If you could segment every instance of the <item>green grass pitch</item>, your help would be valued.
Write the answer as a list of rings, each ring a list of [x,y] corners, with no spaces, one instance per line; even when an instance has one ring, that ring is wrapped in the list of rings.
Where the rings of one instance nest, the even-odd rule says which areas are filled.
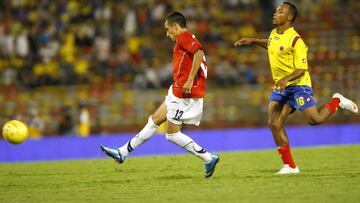
[[[143,157],[130,157],[120,166],[110,159],[85,160],[71,161],[0,164],[0,202],[6,203],[15,202],[133,202],[251,202],[360,202],[360,145],[307,148],[293,148],[293,155],[301,171],[301,174],[279,176],[274,174],[281,166],[280,160],[275,150],[226,153],[220,153],[221,159],[213,176],[208,179],[204,178],[202,161],[191,155],[182,155]]]

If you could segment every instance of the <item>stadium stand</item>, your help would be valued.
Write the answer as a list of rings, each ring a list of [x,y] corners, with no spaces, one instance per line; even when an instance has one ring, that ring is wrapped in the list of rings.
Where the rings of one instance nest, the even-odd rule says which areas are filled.
[[[146,1],[138,0],[130,1],[100,0],[60,1],[13,0],[0,2],[0,109],[0,123],[12,118],[26,121],[33,129],[32,137],[44,135],[75,135],[79,120],[80,106],[84,105],[89,110],[91,133],[104,133],[124,131],[134,131],[146,121],[147,117],[162,100],[172,79],[171,53],[172,42],[166,38],[163,26],[163,17],[172,10],[182,11],[189,18],[188,27],[195,32],[205,47],[209,69],[209,79],[207,99],[202,127],[224,127],[257,126],[266,125],[266,104],[272,82],[266,52],[257,47],[235,48],[231,45],[241,36],[259,36],[266,37],[271,28],[271,20],[276,1],[235,0],[231,1],[209,0],[191,0],[179,1],[157,0]],[[314,91],[319,103],[324,103],[334,92],[339,91],[360,103],[360,28],[359,4],[357,0],[323,0],[313,1],[293,1],[298,4],[301,12],[296,26],[309,48],[309,63],[311,68]],[[340,112],[338,116],[331,118],[330,123],[349,123],[360,122],[358,116]],[[291,118],[289,124],[303,124]]]

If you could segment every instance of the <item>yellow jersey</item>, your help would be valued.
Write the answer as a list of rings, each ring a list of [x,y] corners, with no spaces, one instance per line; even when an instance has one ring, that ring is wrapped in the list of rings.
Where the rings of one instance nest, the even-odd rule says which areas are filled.
[[[306,70],[304,74],[301,78],[288,82],[285,86],[294,85],[306,85],[311,87],[311,80],[308,69],[307,56],[307,52],[308,48],[293,27],[290,27],[281,34],[276,33],[276,28],[272,30],[270,35],[268,39],[268,45],[267,45],[270,64],[272,75],[274,82],[276,82],[282,78],[292,73],[295,69],[302,69]]]

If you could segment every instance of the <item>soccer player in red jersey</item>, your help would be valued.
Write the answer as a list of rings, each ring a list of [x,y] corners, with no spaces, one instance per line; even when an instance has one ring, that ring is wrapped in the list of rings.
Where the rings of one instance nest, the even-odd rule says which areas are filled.
[[[160,106],[149,118],[148,122],[142,130],[128,142],[118,149],[114,149],[101,145],[101,149],[108,155],[120,163],[124,162],[127,155],[137,147],[149,139],[156,131],[159,125],[165,122],[167,127],[166,134],[166,139],[171,142],[185,149],[196,156],[200,157],[205,163],[205,177],[211,177],[219,160],[219,156],[206,151],[193,140],[189,137],[181,132],[183,124],[188,124],[199,125],[201,120],[203,109],[203,99],[205,92],[207,73],[207,66],[201,43],[197,40],[195,36],[187,30],[185,17],[180,12],[173,12],[167,16],[164,25],[168,37],[175,42],[173,53],[173,83],[170,87],[164,102]]]
[[[248,38],[243,38],[235,42],[235,46],[255,44],[268,50],[271,71],[274,83],[269,102],[268,123],[270,127],[280,155],[284,165],[277,174],[284,174],[299,173],[300,171],[293,160],[291,153],[287,134],[284,128],[285,121],[290,114],[296,110],[301,110],[310,125],[316,125],[322,123],[338,109],[338,107],[349,110],[354,113],[358,113],[358,108],[355,103],[338,93],[334,94],[332,99],[322,107],[318,108],[312,92],[310,75],[308,70],[307,57],[307,47],[297,32],[293,29],[293,24],[296,18],[297,12],[296,6],[288,2],[284,2],[278,6],[273,18],[273,22],[277,27],[272,30],[268,39]]]

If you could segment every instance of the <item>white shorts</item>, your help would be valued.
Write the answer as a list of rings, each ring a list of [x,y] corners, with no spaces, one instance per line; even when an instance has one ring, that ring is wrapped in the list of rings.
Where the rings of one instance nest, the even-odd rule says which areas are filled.
[[[199,125],[200,123],[203,111],[203,98],[179,98],[174,95],[172,91],[172,87],[171,85],[168,91],[168,95],[165,98],[165,103],[167,107],[167,120],[177,125],[188,124]]]

